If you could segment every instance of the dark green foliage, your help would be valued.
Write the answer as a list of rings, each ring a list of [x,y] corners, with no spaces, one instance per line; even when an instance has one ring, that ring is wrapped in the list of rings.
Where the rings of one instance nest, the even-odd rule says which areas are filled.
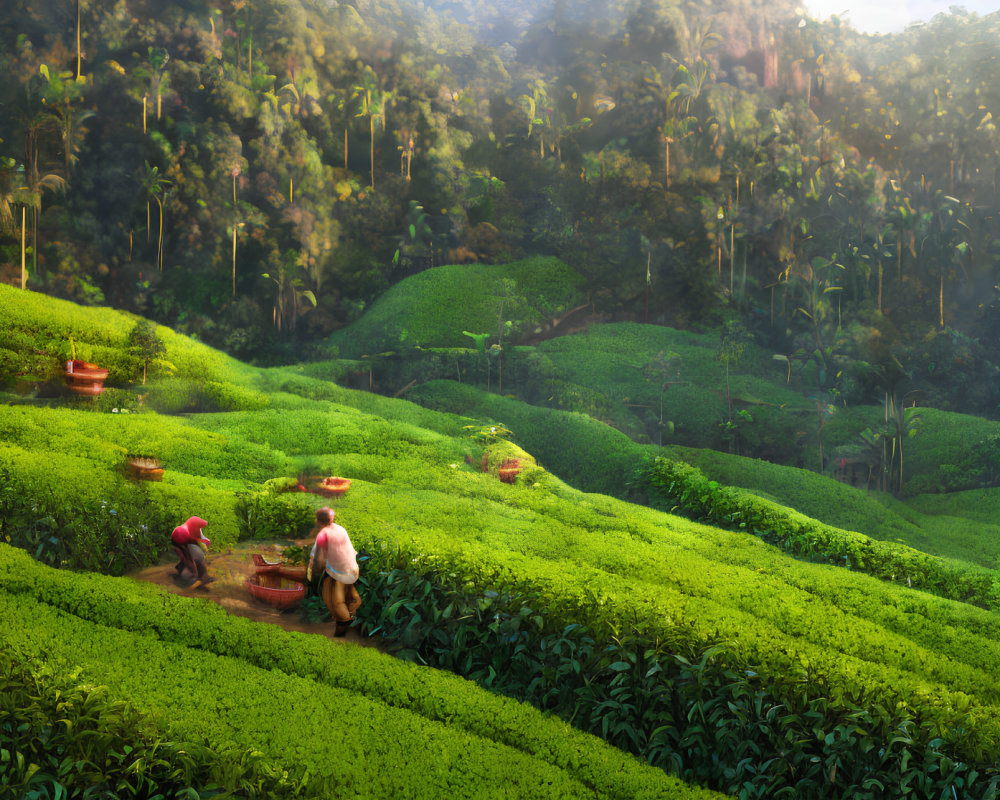
[[[315,522],[314,512],[316,504],[310,496],[294,492],[247,492],[236,494],[235,510],[239,526],[241,539],[305,539]]]
[[[816,696],[818,676],[804,670],[787,674],[777,681],[764,681],[752,665],[740,664],[723,645],[694,652],[675,649],[640,632],[568,622],[548,604],[546,596],[499,583],[485,584],[442,570],[430,560],[415,558],[383,543],[362,571],[361,586],[367,601],[358,612],[360,622],[391,644],[396,655],[463,675],[490,689],[534,704],[680,777],[745,798],[818,797],[831,792],[838,796],[873,799],[944,795],[956,786],[984,798],[994,797],[999,779],[985,764],[978,768],[955,760],[944,742],[907,707],[862,696],[833,699]]]
[[[922,418],[918,434],[905,444],[907,461],[904,477],[904,494],[911,495],[932,492],[937,493],[959,491],[996,485],[1000,457],[995,443],[1000,437],[1000,422],[966,415],[926,408],[920,409]]]
[[[163,798],[167,800],[199,800],[203,798],[252,797],[279,798],[301,796],[302,782],[293,780],[283,770],[264,761],[257,752],[221,749],[193,742],[170,741],[153,720],[130,704],[114,699],[106,689],[82,678],[80,670],[59,660],[49,663],[0,641],[0,796],[15,798]]]
[[[123,487],[112,489],[100,500],[77,496],[71,502],[50,488],[33,485],[10,468],[0,465],[0,540],[26,550],[36,559],[51,566],[117,575],[155,563],[169,541],[170,532],[176,524],[158,504],[153,503],[141,486],[127,490]]]
[[[895,543],[875,540],[847,530],[840,530],[805,517],[770,501],[710,480],[696,467],[657,456],[644,475],[644,483],[652,505],[715,526],[755,535],[796,557],[858,570],[885,580],[900,581],[944,597],[991,609],[1000,609],[1000,596],[996,579],[991,572],[960,563],[943,560]]]

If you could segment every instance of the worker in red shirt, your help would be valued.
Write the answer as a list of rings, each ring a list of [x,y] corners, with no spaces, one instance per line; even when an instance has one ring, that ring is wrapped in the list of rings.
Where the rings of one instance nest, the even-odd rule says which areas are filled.
[[[200,588],[215,580],[208,575],[205,556],[211,541],[202,534],[203,528],[207,525],[206,521],[196,516],[192,516],[184,523],[173,530],[171,537],[172,546],[180,560],[176,566],[175,582],[185,587]]]

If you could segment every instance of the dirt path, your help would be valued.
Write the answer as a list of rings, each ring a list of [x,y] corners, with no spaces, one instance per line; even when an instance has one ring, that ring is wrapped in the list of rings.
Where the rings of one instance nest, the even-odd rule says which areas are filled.
[[[312,623],[302,622],[297,607],[283,612],[253,597],[244,584],[247,577],[253,573],[252,554],[259,553],[269,560],[280,558],[282,549],[291,545],[311,546],[311,540],[287,540],[278,542],[243,542],[224,552],[209,551],[206,557],[209,574],[217,580],[200,589],[182,588],[174,583],[176,557],[165,555],[159,564],[131,573],[127,577],[155,584],[174,594],[200,598],[219,604],[230,613],[257,621],[277,625],[286,630],[321,635],[338,642],[347,641],[364,646],[378,647],[378,640],[361,635],[357,628],[349,628],[343,637],[334,637],[335,627],[333,621]]]

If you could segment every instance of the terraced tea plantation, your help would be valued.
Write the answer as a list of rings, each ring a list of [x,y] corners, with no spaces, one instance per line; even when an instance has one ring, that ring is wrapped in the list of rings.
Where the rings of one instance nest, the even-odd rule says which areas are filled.
[[[37,743],[59,727],[57,707],[40,699],[67,690],[119,709],[92,718],[138,751],[163,739],[163,773],[249,796],[708,797],[714,791],[736,796],[991,797],[1000,736],[1000,618],[989,608],[920,591],[916,574],[909,583],[792,557],[753,533],[705,525],[637,504],[575,489],[538,464],[498,418],[471,418],[336,386],[318,366],[252,369],[164,329],[165,362],[143,387],[123,347],[133,320],[108,310],[77,316],[70,304],[0,288],[4,376],[35,372],[37,395],[4,394],[0,412],[0,583],[2,674],[20,701],[3,706],[5,731],[28,725],[5,750],[30,754],[2,777],[19,792],[69,779]],[[238,619],[197,599],[178,598],[118,576],[160,557],[173,525],[194,513],[207,519],[214,548],[245,539],[306,535],[321,497],[285,491],[302,474],[348,476],[352,489],[334,503],[356,546],[368,550],[359,623],[398,657]],[[72,346],[78,358],[109,365],[108,392],[95,400],[70,398],[57,391],[58,365]],[[164,464],[163,482],[129,482],[120,468],[128,453],[149,454]],[[90,784],[138,797],[126,759],[90,773]],[[513,485],[499,481],[497,468],[510,457],[523,465]],[[78,761],[85,738],[66,736],[63,753]]]

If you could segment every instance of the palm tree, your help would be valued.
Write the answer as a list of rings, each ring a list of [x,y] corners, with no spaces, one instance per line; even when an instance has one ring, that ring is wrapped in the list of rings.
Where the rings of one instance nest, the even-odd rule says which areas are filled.
[[[16,205],[16,177],[19,166],[13,158],[7,157],[0,157],[0,233],[5,234],[13,233],[16,229],[14,218],[14,212]]]
[[[887,437],[892,441],[892,450],[889,464],[890,480],[892,480],[893,465],[896,464],[893,491],[897,493],[902,492],[903,482],[903,439],[916,436],[922,416],[916,409],[915,404],[907,409],[903,404],[903,399],[898,397],[894,393],[888,398],[887,409]],[[898,465],[896,461],[898,455]]]
[[[372,189],[375,185],[374,171],[375,128],[377,119],[382,130],[386,127],[387,114],[388,106],[391,100],[392,92],[382,91],[378,88],[377,76],[370,67],[366,67],[361,83],[355,87],[353,97],[359,101],[359,109],[356,116],[369,118],[371,180]],[[345,149],[345,165],[346,163],[346,147]]]
[[[232,295],[235,299],[236,293],[236,279],[237,257],[237,252],[238,232],[239,228],[244,227],[246,223],[238,220],[233,222],[232,229]]]
[[[38,92],[30,90],[19,110],[18,114],[21,127],[24,133],[24,149],[25,157],[23,171],[19,172],[21,179],[17,188],[21,203],[32,210],[32,270],[37,273],[37,258],[38,244],[37,235],[38,221],[42,205],[42,198],[45,191],[62,191],[65,187],[65,179],[56,173],[45,171],[46,167],[40,156],[41,140],[46,133],[53,132],[56,128],[57,119],[45,104],[42,96]],[[43,66],[42,77],[47,72]]]
[[[161,118],[162,112],[162,98],[163,90],[169,85],[169,74],[164,70],[169,59],[169,52],[163,48],[148,47],[148,63],[153,70],[150,78],[156,99],[156,115],[158,122]]]
[[[149,239],[150,217],[150,199],[155,200],[158,206],[159,214],[159,220],[157,254],[157,267],[162,272],[163,250],[163,204],[166,197],[166,187],[170,185],[171,181],[161,176],[158,167],[152,166],[146,160],[145,170],[141,178],[141,190],[146,199],[147,221],[147,243]]]
[[[18,164],[14,158],[4,157],[0,159],[0,234],[9,234],[16,233],[20,227],[21,251],[21,289],[26,287],[27,274],[26,265],[26,211],[27,207],[23,165]],[[15,212],[20,204],[20,225],[15,216]]]
[[[299,305],[304,301],[308,301],[314,308],[317,304],[315,294],[310,290],[304,288],[303,280],[299,277],[293,277],[293,273],[302,269],[300,256],[294,250],[290,250],[279,264],[275,274],[263,273],[261,276],[275,282],[276,292],[273,313],[273,323],[279,333],[285,328],[294,331],[298,314]]]
[[[86,120],[94,116],[96,112],[77,106],[82,99],[85,79],[79,78],[74,79],[70,71],[51,72],[43,63],[40,67],[40,75],[47,81],[42,91],[44,101],[50,109],[58,128],[62,142],[64,154],[64,174],[68,180],[77,159],[76,154],[81,148],[84,131],[83,124]]]

